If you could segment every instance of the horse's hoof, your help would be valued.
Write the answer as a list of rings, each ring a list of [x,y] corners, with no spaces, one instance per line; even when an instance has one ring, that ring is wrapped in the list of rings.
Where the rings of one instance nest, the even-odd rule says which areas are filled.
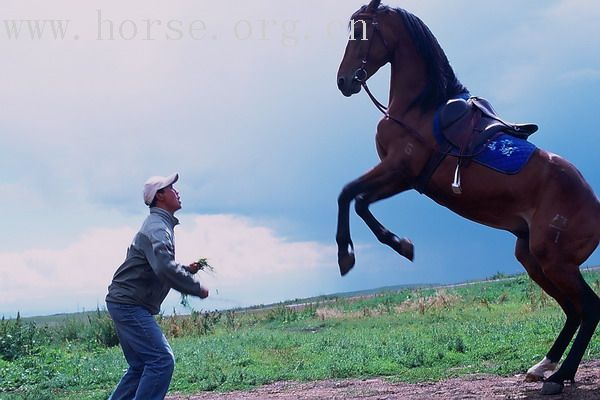
[[[340,272],[341,276],[345,276],[353,267],[355,263],[355,256],[352,254],[347,254],[343,255],[339,255],[338,258],[338,263],[340,270]]]
[[[542,376],[537,375],[528,373],[525,378],[525,382],[539,382],[544,380],[544,377]]]
[[[558,394],[562,392],[564,388],[564,384],[550,381],[546,381],[543,385],[541,390],[541,394],[544,395],[553,395]]]

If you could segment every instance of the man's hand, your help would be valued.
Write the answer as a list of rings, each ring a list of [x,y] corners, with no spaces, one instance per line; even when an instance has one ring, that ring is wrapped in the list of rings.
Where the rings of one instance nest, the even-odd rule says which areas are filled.
[[[199,297],[202,299],[204,299],[208,297],[209,293],[207,289],[203,288],[202,287],[199,295]]]
[[[209,264],[206,258],[201,258],[197,261],[192,263],[188,266],[185,266],[185,269],[192,274],[196,273],[200,270],[211,272],[215,272],[214,271],[213,267]]]
[[[202,269],[202,266],[198,262],[194,262],[184,268],[189,272],[189,273],[194,274],[198,272],[198,271]]]

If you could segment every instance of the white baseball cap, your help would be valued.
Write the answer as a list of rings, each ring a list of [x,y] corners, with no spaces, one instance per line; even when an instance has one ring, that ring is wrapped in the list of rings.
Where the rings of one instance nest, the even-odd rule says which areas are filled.
[[[146,205],[150,205],[154,199],[157,191],[175,183],[178,179],[178,173],[175,173],[167,177],[159,176],[152,176],[145,182],[144,187],[143,193],[144,201]]]

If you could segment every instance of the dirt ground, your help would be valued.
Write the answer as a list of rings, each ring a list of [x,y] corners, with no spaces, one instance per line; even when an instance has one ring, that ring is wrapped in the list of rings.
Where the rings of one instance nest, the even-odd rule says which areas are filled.
[[[476,375],[460,378],[455,378],[433,383],[408,384],[404,383],[389,383],[382,379],[352,380],[328,380],[308,383],[286,382],[278,382],[247,391],[239,391],[224,393],[203,392],[193,395],[176,395],[167,397],[167,400],[256,400],[260,399],[301,400],[333,399],[340,400],[385,400],[400,399],[404,400],[425,399],[445,400],[456,399],[523,399],[556,400],[600,400],[600,359],[580,364],[575,385],[566,385],[563,393],[559,395],[545,396],[540,394],[542,383],[524,383],[524,375],[505,377],[486,375]]]

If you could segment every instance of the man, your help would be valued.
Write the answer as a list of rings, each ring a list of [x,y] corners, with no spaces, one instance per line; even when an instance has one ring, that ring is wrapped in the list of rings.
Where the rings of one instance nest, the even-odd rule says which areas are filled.
[[[129,367],[110,398],[114,400],[147,400],[164,399],[169,386],[174,368],[174,357],[170,346],[155,320],[153,316],[159,313],[161,304],[172,287],[182,293],[206,298],[208,293],[193,276],[201,267],[197,262],[186,266],[178,263],[174,260],[174,228],[179,222],[173,214],[182,207],[179,194],[173,185],[178,179],[178,173],[167,177],[156,176],[148,179],[144,186],[144,203],[150,207],[150,213],[128,249],[125,261],[116,271],[106,297],[107,308],[114,322],[121,346]]]

